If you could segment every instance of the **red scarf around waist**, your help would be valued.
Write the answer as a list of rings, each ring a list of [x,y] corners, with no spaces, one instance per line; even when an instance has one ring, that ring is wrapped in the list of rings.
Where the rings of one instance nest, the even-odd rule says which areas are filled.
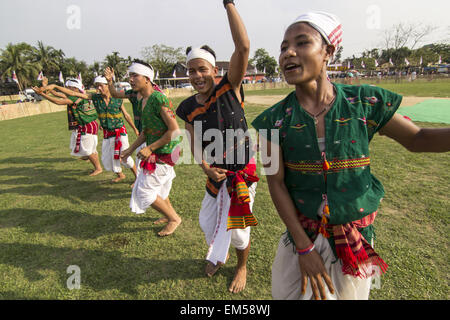
[[[96,135],[98,132],[98,124],[95,120],[83,126],[78,126],[77,129],[77,134],[76,145],[74,151],[74,153],[78,153],[80,150],[81,141],[81,137],[82,133],[92,134]]]
[[[114,155],[114,159],[116,159],[116,160],[120,159],[120,150],[122,146],[121,137],[122,134],[127,134],[127,132],[125,126],[120,127],[122,128],[115,129],[111,131],[107,130],[103,130],[104,134],[104,139],[107,139],[111,137],[115,137]]]
[[[388,266],[378,254],[374,250],[357,229],[367,227],[373,223],[377,214],[377,211],[361,219],[340,225],[335,225],[327,224],[323,226],[327,232],[328,238],[331,233],[334,239],[337,257],[343,262],[342,270],[344,274],[348,274],[356,277],[365,278],[372,276],[377,272],[376,268],[369,268],[373,266],[378,266],[381,273],[385,273]],[[313,220],[298,212],[299,221],[304,229],[311,231],[317,234],[321,233],[321,221]]]
[[[227,231],[231,229],[243,229],[249,226],[256,226],[258,223],[250,209],[250,197],[248,187],[245,181],[252,182],[257,182],[259,179],[256,174],[256,164],[251,160],[245,167],[245,168],[236,172],[231,171],[227,171],[227,176],[234,176],[232,183],[232,188],[229,212],[228,211]]]
[[[181,148],[178,146],[169,154],[162,154],[152,153],[149,158],[145,161],[140,161],[140,166],[143,170],[144,174],[150,174],[154,172],[156,168],[156,163],[162,163],[167,164],[171,166],[174,166],[178,160],[180,155]]]

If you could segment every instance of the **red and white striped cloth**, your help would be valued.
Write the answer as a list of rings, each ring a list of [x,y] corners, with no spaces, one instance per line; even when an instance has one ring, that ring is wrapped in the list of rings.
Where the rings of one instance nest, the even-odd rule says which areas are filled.
[[[318,11],[314,11],[299,16],[295,20],[291,25],[302,22],[306,22],[319,32],[330,45],[334,45],[336,49],[341,45],[343,32],[342,26],[338,18],[334,15],[326,12]]]
[[[126,128],[127,127],[123,126],[122,127],[111,131],[105,129],[103,130],[104,134],[104,139],[110,138],[111,137],[115,137],[114,160],[115,159],[117,160],[120,159],[120,150],[122,146],[122,143],[120,138],[122,134],[127,134]]]
[[[82,133],[97,135],[98,131],[98,124],[95,120],[83,126],[78,126],[77,130],[77,134],[76,145],[74,151],[74,153],[78,153],[80,150],[81,141],[81,137]]]

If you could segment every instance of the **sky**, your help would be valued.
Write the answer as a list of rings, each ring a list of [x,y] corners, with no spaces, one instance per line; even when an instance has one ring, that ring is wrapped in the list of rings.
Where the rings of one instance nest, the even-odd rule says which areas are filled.
[[[218,61],[228,61],[234,49],[225,9],[221,0],[48,0],[0,0],[0,50],[10,43],[27,42],[35,46],[40,39],[45,44],[64,51],[67,57],[74,57],[90,64],[96,61],[101,62],[107,54],[118,51],[122,57],[142,58],[142,49],[157,44],[164,44],[175,48],[191,46],[195,47],[207,44],[215,50]],[[300,14],[314,10],[328,11],[340,17],[344,30],[343,41],[343,58],[354,55],[358,57],[364,51],[381,45],[383,30],[399,23],[415,23],[434,26],[436,29],[423,44],[437,42],[450,41],[450,24],[448,16],[450,9],[450,1],[445,0],[289,0],[235,0],[236,6],[245,24],[251,43],[251,57],[258,48],[264,48],[278,61],[280,44],[286,28]]]

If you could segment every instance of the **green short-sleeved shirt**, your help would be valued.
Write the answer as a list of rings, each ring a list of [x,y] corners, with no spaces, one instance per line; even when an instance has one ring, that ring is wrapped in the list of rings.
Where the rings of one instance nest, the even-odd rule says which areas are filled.
[[[163,107],[167,108],[175,115],[175,111],[171,102],[162,92],[154,91],[147,101],[142,113],[142,129],[146,136],[146,142],[148,146],[162,137],[168,129],[167,126],[162,118],[160,113]],[[172,152],[176,145],[180,143],[182,137],[178,137],[162,147],[154,151],[157,153],[168,154]],[[141,109],[142,100],[140,100],[138,104],[139,109]]]
[[[78,125],[82,126],[87,124],[97,119],[97,114],[94,106],[91,101],[72,96],[68,96],[68,99],[74,103],[70,107],[73,115],[78,124]]]
[[[142,110],[141,106],[140,101],[137,97],[137,92],[136,92],[132,90],[128,90],[124,92],[126,96],[129,100],[132,105],[134,123],[136,127],[139,132],[142,132],[142,123],[141,119],[142,115]]]
[[[101,127],[106,130],[112,131],[116,129],[120,129],[124,124],[121,107],[123,102],[122,99],[115,98],[111,97],[109,102],[107,105],[101,94],[92,94],[92,100],[94,105],[97,112]]]
[[[383,185],[370,173],[370,162],[369,143],[373,137],[392,117],[400,105],[402,97],[390,91],[369,85],[357,86],[334,84],[337,92],[335,103],[325,117],[325,156],[331,167],[327,172],[327,178],[325,183],[323,167],[323,158],[319,148],[315,126],[313,118],[302,109],[298,102],[294,91],[283,100],[265,111],[256,118],[252,124],[261,134],[281,146],[285,171],[285,183],[292,199],[299,211],[312,219],[318,220],[317,211],[323,199],[322,195],[327,194],[330,211],[330,224],[341,224],[360,219],[377,210],[384,193]],[[278,129],[279,141],[273,141],[271,132],[260,129]]]

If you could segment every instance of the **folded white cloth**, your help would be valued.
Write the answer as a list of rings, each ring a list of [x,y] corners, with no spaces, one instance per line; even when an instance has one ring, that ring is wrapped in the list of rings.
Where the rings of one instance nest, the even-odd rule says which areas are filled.
[[[297,23],[304,22],[308,23],[312,27],[318,31],[330,45],[334,45],[336,49],[337,49],[342,41],[342,35],[343,33],[342,26],[338,18],[334,15],[326,12],[318,11],[313,11],[299,16],[295,20],[290,26]]]
[[[225,263],[230,244],[238,250],[243,250],[247,248],[250,240],[250,227],[243,229],[232,229],[227,232],[227,222],[229,209],[231,200],[226,187],[226,183],[223,183],[216,198],[213,197],[206,192],[199,215],[200,227],[204,233],[206,242],[209,247],[206,259],[216,265],[218,262]],[[250,208],[252,208],[256,192],[256,183],[254,183],[249,188],[250,204]]]
[[[216,66],[216,62],[214,57],[211,53],[206,50],[199,48],[194,48],[189,52],[187,56],[186,63],[194,59],[199,59],[197,58],[203,59],[207,61],[214,67]]]
[[[155,74],[153,69],[140,63],[134,62],[128,69],[128,73],[133,73],[141,75],[149,78],[152,83],[153,83]]]

